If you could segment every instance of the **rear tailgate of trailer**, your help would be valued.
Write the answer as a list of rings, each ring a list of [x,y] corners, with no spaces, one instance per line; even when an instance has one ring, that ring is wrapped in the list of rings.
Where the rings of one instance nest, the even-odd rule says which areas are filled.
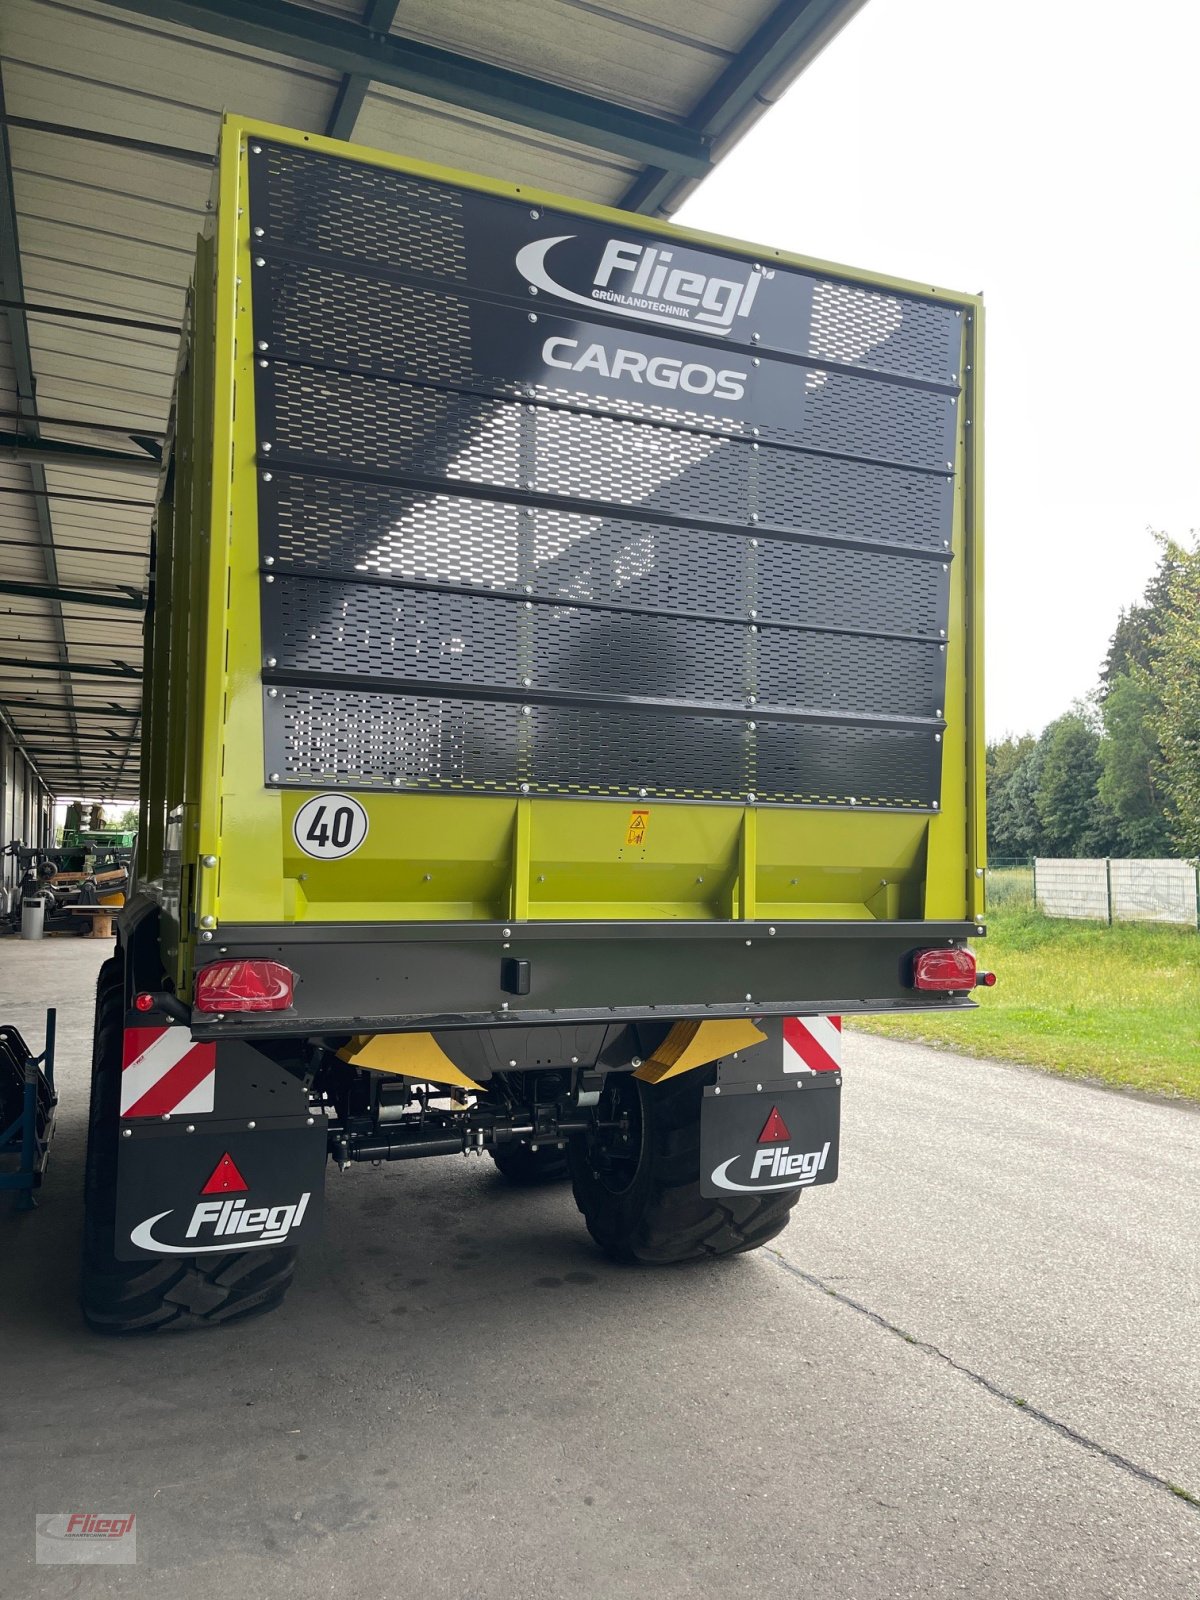
[[[183,882],[200,929],[250,946],[274,937],[439,940],[459,983],[484,940],[493,1001],[459,1005],[429,994],[425,1012],[853,1003],[896,990],[878,974],[849,994],[841,968],[792,982],[788,974],[822,965],[814,940],[894,944],[969,934],[981,909],[979,304],[975,298],[819,264],[280,130],[230,122],[225,129],[216,251],[215,452],[233,467],[213,480],[212,526],[229,528],[227,571],[216,542],[208,573],[203,775],[195,800],[194,859],[214,858]],[[498,961],[515,921],[538,945],[544,975],[575,962],[570,981],[501,988]],[[791,957],[736,953],[787,938]],[[388,1013],[418,1010],[414,993]]]

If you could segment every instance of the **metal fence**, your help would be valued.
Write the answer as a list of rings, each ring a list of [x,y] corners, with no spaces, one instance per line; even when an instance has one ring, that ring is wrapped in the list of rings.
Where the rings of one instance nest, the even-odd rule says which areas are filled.
[[[1031,899],[1048,917],[1114,921],[1150,921],[1200,926],[1200,880],[1195,863],[1168,859],[1036,859],[1027,867]],[[994,875],[990,888],[1007,879],[1005,898],[1012,898],[1019,869],[1015,864]],[[990,894],[992,904],[1001,903]]]

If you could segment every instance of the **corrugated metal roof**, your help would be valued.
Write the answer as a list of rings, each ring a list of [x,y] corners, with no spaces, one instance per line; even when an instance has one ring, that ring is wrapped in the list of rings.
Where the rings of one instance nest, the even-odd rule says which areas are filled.
[[[55,792],[128,797],[136,791],[141,613],[113,599],[146,590],[155,447],[166,425],[184,295],[208,196],[220,118],[226,110],[363,143],[597,201],[667,214],[865,0],[559,0],[403,0],[125,0],[5,0],[0,23],[0,441],[0,700]]]

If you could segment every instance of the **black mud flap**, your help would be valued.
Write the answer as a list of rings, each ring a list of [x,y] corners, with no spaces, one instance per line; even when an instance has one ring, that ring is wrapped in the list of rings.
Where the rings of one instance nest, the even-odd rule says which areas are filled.
[[[301,1243],[318,1231],[323,1199],[327,1136],[323,1116],[312,1125],[218,1131],[199,1123],[191,1134],[176,1125],[135,1125],[119,1142],[115,1253],[122,1260],[165,1255],[202,1256]]]
[[[701,1195],[712,1199],[732,1193],[775,1192],[835,1182],[838,1172],[841,1074],[812,1073],[750,1083],[729,1083],[705,1088],[701,1111]]]

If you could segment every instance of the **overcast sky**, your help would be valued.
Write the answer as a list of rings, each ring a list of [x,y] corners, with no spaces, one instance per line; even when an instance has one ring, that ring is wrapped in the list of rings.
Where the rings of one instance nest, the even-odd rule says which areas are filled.
[[[1135,10],[1097,0],[872,0],[692,198],[678,221],[810,255],[985,294],[987,309],[987,684],[989,736],[1038,729],[1092,688],[1120,608],[1138,597],[1157,559],[1151,527],[1182,537],[1200,525],[1200,227],[1196,71],[1200,24],[1191,0],[1144,0]]]

